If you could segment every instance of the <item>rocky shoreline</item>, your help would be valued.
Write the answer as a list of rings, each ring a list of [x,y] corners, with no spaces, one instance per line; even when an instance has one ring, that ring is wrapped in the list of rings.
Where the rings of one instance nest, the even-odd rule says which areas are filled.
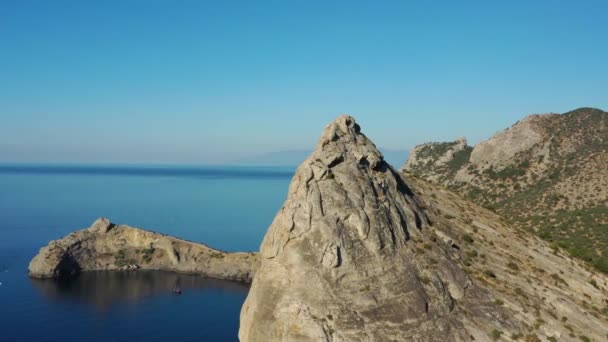
[[[40,249],[39,253],[33,258],[28,267],[29,276],[36,278],[49,278],[73,275],[86,271],[154,269],[202,275],[208,277],[250,283],[259,264],[258,254],[251,252],[228,253],[204,245],[125,225],[115,225],[105,218],[99,218],[88,228],[74,232],[61,239],[50,241],[48,245]]]

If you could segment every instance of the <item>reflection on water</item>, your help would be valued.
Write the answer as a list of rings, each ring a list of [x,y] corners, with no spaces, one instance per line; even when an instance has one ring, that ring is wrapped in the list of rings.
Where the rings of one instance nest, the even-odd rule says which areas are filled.
[[[61,280],[47,279],[31,279],[32,285],[42,293],[44,297],[54,301],[75,301],[94,306],[96,310],[105,311],[115,304],[126,302],[135,302],[143,298],[158,295],[173,295],[172,290],[177,286],[186,294],[190,291],[203,291],[208,290],[219,291],[241,295],[246,295],[249,289],[249,285],[230,281],[207,278],[196,275],[181,274],[163,271],[145,270],[137,271],[107,271],[85,272],[75,277]]]

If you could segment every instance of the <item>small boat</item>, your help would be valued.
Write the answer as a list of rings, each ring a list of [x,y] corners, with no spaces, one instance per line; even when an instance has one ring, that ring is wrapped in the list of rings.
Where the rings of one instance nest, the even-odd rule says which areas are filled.
[[[172,291],[174,294],[181,295],[182,293],[182,291],[180,287],[176,286],[177,287],[174,287]]]

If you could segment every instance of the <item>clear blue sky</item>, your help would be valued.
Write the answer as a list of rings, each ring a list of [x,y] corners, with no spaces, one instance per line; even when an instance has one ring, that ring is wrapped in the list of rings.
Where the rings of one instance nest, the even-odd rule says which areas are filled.
[[[421,142],[452,139],[464,135],[476,143],[530,113],[563,112],[586,105],[608,109],[608,1],[433,1],[270,1],[107,1],[54,1],[4,0],[0,2],[0,161],[195,163],[216,163],[270,151],[313,148],[323,126],[342,111],[354,115],[377,145],[394,149],[407,149]]]

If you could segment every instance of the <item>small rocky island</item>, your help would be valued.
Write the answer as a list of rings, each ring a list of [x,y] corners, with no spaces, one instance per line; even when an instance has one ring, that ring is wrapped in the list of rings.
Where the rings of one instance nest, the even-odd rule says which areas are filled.
[[[54,277],[92,270],[161,269],[253,283],[241,312],[239,338],[243,342],[294,341],[493,341],[500,340],[550,341],[567,340],[601,341],[608,335],[608,317],[602,309],[608,305],[608,276],[593,271],[527,232],[510,226],[500,216],[445,189],[397,171],[390,166],[352,117],[343,115],[326,127],[314,151],[298,168],[290,185],[287,198],[264,237],[259,253],[227,253],[199,244],[99,219],[90,227],[48,244],[30,263],[29,270],[32,277]]]
[[[29,266],[29,276],[37,278],[46,278],[73,275],[84,271],[154,269],[196,274],[214,278],[250,282],[259,264],[257,253],[228,253],[208,247],[204,245],[125,225],[115,225],[105,218],[100,218],[93,223],[91,227],[73,233],[61,239],[52,241],[34,257]]]

